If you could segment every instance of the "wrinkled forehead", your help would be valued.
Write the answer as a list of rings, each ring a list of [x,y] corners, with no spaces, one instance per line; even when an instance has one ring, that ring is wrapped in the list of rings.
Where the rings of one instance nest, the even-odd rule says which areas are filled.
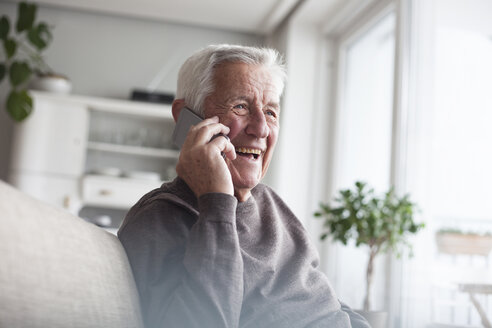
[[[219,64],[215,67],[213,76],[214,92],[220,92],[227,88],[230,91],[234,89],[240,89],[253,87],[268,93],[273,98],[279,100],[283,90],[283,79],[276,72],[274,68],[261,64],[251,64],[240,62],[228,62]]]

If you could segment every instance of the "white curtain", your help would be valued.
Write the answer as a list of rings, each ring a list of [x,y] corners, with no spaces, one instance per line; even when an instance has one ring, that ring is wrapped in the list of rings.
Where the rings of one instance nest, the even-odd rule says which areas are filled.
[[[412,47],[412,90],[410,100],[409,132],[408,139],[407,186],[421,208],[421,219],[427,222],[427,228],[414,240],[415,258],[404,262],[402,284],[402,316],[400,322],[401,327],[427,327],[433,324],[464,325],[481,326],[479,316],[466,295],[457,289],[457,284],[467,276],[487,278],[487,266],[491,259],[474,257],[440,255],[436,250],[434,232],[441,228],[457,228],[467,231],[492,232],[492,170],[492,128],[492,12],[492,0],[414,0],[413,5],[414,13]],[[482,300],[490,318],[492,314],[489,301],[484,296]]]

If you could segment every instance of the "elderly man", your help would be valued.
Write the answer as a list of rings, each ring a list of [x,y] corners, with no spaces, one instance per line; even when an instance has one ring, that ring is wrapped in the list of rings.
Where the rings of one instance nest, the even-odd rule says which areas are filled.
[[[118,234],[127,252],[139,290],[146,327],[203,327],[207,328],[234,327],[368,327],[364,320],[338,301],[326,277],[318,268],[318,256],[301,224],[275,192],[260,183],[272,158],[279,131],[280,103],[285,74],[277,52],[271,49],[223,45],[208,47],[191,56],[182,66],[178,79],[177,99],[173,102],[172,110],[175,121],[184,108],[191,108],[205,119],[189,129],[176,169],[179,177],[146,195],[130,210]]]

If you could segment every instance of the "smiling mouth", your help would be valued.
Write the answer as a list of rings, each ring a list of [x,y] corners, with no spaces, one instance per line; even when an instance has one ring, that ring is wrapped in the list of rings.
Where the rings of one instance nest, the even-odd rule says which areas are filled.
[[[255,159],[255,160],[258,159],[262,152],[260,149],[247,148],[243,147],[237,147],[236,150],[237,155],[245,157],[247,157]]]

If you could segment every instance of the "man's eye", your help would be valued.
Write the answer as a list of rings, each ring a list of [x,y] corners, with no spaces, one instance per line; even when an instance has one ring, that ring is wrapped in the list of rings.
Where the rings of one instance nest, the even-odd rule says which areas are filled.
[[[238,104],[233,107],[232,111],[238,115],[246,115],[248,112],[247,106],[244,104]]]
[[[277,117],[277,113],[276,112],[271,110],[267,110],[266,113],[266,115],[272,117],[272,118],[276,118]]]

